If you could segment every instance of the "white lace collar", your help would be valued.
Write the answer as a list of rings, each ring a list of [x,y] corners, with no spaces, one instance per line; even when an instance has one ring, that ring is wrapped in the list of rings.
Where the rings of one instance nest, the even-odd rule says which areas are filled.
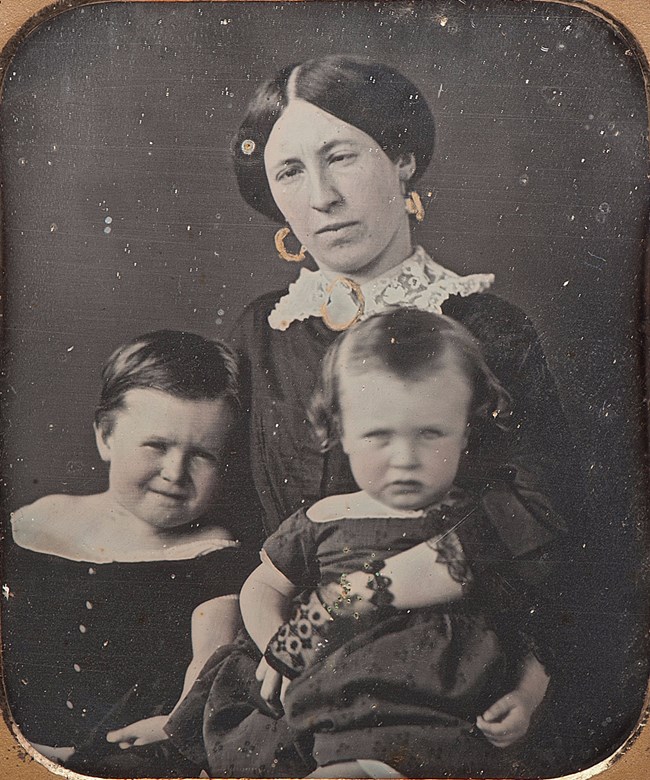
[[[386,274],[370,281],[360,287],[364,301],[363,313],[358,319],[363,319],[394,306],[410,307],[440,313],[442,305],[451,295],[467,296],[488,289],[494,281],[494,274],[475,274],[461,276],[434,262],[421,246],[417,246],[412,254],[399,265]],[[278,302],[269,316],[268,321],[272,329],[284,331],[296,320],[304,320],[312,316],[322,318],[322,308],[332,300],[328,292],[329,280],[321,271],[313,271],[303,268],[296,282],[290,285],[288,292]]]

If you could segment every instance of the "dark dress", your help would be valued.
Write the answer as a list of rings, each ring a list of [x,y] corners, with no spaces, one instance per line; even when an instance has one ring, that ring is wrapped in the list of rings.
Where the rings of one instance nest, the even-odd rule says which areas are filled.
[[[75,768],[82,761],[85,774],[113,773],[108,756],[120,749],[104,740],[107,731],[153,715],[169,713],[180,695],[186,668],[191,658],[190,619],[195,606],[220,595],[238,592],[245,577],[254,565],[251,553],[231,547],[186,560],[125,563],[93,563],[73,561],[53,555],[29,551],[7,541],[5,548],[4,577],[10,592],[3,602],[3,658],[7,697],[13,718],[27,740],[46,745],[76,747]],[[120,752],[126,761],[131,751],[135,762],[138,748]],[[173,761],[167,756],[159,770],[166,775],[165,761]]]
[[[576,652],[576,640],[566,628],[572,619],[560,595],[564,592],[563,573],[575,539],[580,539],[583,499],[579,466],[558,394],[533,325],[519,309],[491,294],[481,293],[449,297],[442,307],[443,313],[461,322],[481,343],[487,363],[512,397],[512,423],[508,433],[497,429],[474,431],[456,482],[476,494],[479,508],[474,521],[461,524],[457,532],[468,562],[485,595],[501,609],[506,624],[514,614],[540,642],[539,653],[561,692],[567,676],[578,673],[568,657]],[[273,330],[266,321],[280,294],[274,293],[256,299],[245,311],[234,332],[249,387],[249,469],[264,512],[265,532],[271,534],[285,517],[327,495],[356,491],[347,460],[339,447],[322,455],[312,433],[306,410],[325,351],[337,336],[319,317],[293,322],[286,331]],[[250,639],[242,636],[235,649],[216,652],[170,726],[173,740],[183,751],[209,766],[214,776],[300,776],[309,773],[311,748],[265,707],[253,676],[260,654]],[[548,716],[541,730],[550,767],[562,751],[563,719],[555,713]],[[456,747],[452,729],[448,744],[440,750],[440,763],[428,771],[436,774],[465,772],[461,744]],[[413,627],[413,640],[417,642],[427,627]],[[259,733],[266,733],[268,749],[260,749]],[[533,758],[533,773],[544,769],[538,757]]]
[[[315,736],[313,755],[319,764],[367,758],[382,760],[408,777],[431,776],[440,766],[437,751],[453,740],[463,747],[463,762],[455,767],[472,771],[497,764],[503,756],[472,728],[477,716],[516,686],[520,664],[528,649],[524,634],[505,645],[498,633],[502,615],[485,613],[488,602],[467,583],[462,600],[430,608],[396,612],[385,608],[365,614],[338,616],[318,628],[321,649],[287,689],[284,705],[286,723],[298,732],[312,732]],[[457,549],[452,528],[471,511],[471,500],[452,506],[433,507],[416,517],[354,517],[312,522],[304,510],[297,510],[266,542],[263,550],[275,567],[300,589],[310,591],[322,584],[340,581],[341,574],[350,573],[443,534],[448,549]],[[280,657],[290,670],[296,651],[300,660],[303,650],[286,651],[287,641],[279,641]],[[453,577],[464,564],[461,560],[447,559]],[[306,651],[313,655],[314,641],[307,633]]]

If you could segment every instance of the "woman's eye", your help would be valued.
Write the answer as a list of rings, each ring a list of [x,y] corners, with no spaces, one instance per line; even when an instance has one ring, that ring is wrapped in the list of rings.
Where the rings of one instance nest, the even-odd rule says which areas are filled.
[[[342,163],[343,164],[349,163],[355,160],[357,156],[356,153],[350,152],[341,152],[331,156],[329,159],[329,163],[332,164]]]
[[[431,429],[422,429],[420,432],[420,437],[427,441],[431,441],[439,439],[443,435],[439,430]]]
[[[145,442],[142,446],[155,451],[160,452],[164,452],[166,449],[166,445],[161,442]]]
[[[277,174],[276,179],[278,182],[283,181],[287,182],[293,180],[301,173],[301,169],[297,167],[292,167],[284,169]]]

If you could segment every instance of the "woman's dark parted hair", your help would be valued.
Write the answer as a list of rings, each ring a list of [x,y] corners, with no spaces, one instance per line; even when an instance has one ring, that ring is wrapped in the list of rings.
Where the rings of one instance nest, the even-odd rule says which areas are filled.
[[[374,139],[393,162],[405,155],[414,155],[416,165],[414,181],[424,172],[432,156],[435,132],[433,116],[421,92],[411,81],[390,66],[343,55],[332,55],[285,67],[260,87],[251,101],[234,143],[233,151],[238,185],[244,200],[257,211],[277,222],[283,223],[284,219],[273,200],[264,168],[264,150],[273,127],[293,97],[304,100],[363,131]]]
[[[239,411],[239,376],[237,360],[233,352],[221,342],[210,340],[193,333],[171,330],[160,330],[137,337],[116,349],[109,358],[102,369],[102,387],[99,402],[95,412],[95,424],[109,434],[114,423],[114,413],[124,407],[125,394],[134,389],[148,389],[161,391],[178,398],[192,400],[228,400],[235,411]]]
[[[418,381],[447,367],[450,357],[465,375],[472,390],[469,419],[470,424],[495,424],[506,428],[509,411],[509,397],[485,361],[478,343],[465,327],[456,321],[443,315],[411,308],[398,308],[372,316],[344,333],[329,348],[322,363],[320,385],[313,395],[310,410],[310,418],[323,452],[329,450],[339,442],[341,435],[340,384],[342,369],[355,375],[362,375],[368,371],[381,370],[408,381]]]

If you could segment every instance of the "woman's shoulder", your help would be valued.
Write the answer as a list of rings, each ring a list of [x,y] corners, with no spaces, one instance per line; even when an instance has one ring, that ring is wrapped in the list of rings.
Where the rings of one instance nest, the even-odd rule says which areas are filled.
[[[246,305],[243,310],[237,321],[238,324],[256,323],[263,318],[267,318],[279,300],[286,292],[286,290],[278,289],[262,294]]]
[[[493,293],[487,292],[479,292],[466,297],[454,296],[448,299],[442,307],[442,312],[464,325],[488,350],[497,348],[506,354],[524,351],[539,340],[537,329],[527,314],[517,305]]]
[[[274,307],[284,291],[276,290],[261,295],[247,304],[235,321],[230,331],[230,342],[239,353],[248,353],[252,346],[266,341],[272,331],[268,323],[268,318]]]
[[[510,325],[514,326],[520,323],[528,321],[528,317],[520,307],[504,298],[492,292],[478,292],[467,296],[451,296],[443,305],[443,313],[462,321],[466,319],[482,319],[499,323],[503,325]]]

